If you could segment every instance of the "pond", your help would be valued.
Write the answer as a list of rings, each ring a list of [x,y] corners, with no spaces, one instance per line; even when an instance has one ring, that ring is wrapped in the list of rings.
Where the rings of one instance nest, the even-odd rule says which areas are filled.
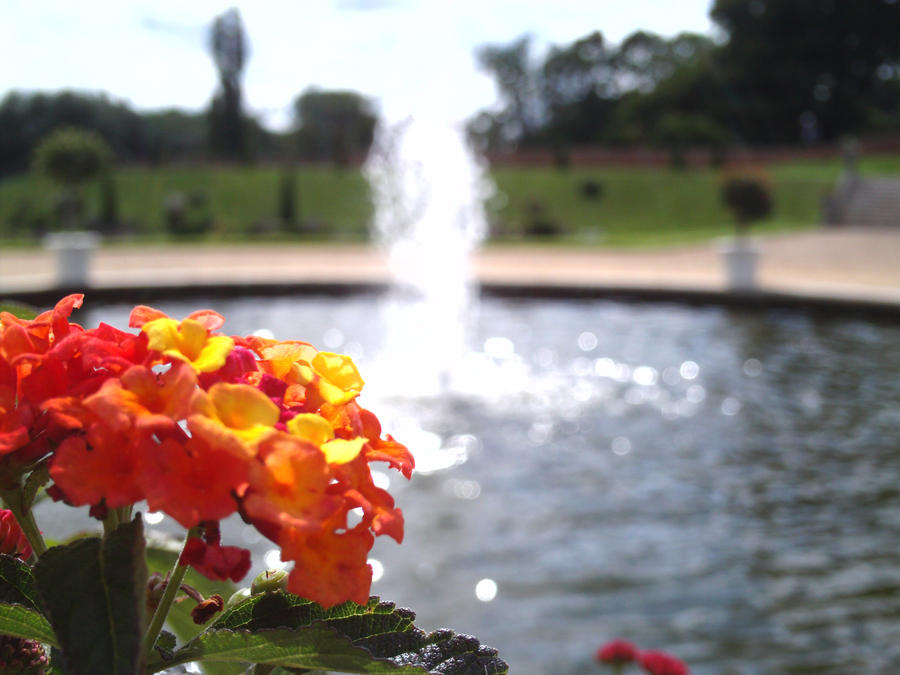
[[[406,542],[378,541],[371,555],[377,560],[374,593],[415,609],[422,628],[450,627],[498,648],[515,673],[594,673],[593,652],[604,641],[621,635],[645,648],[664,648],[690,663],[693,673],[885,673],[900,662],[900,326],[845,319],[820,319],[797,313],[735,311],[664,304],[631,305],[608,302],[482,300],[466,353],[442,392],[413,395],[378,364],[383,334],[376,296],[349,298],[267,298],[157,303],[175,317],[209,305],[227,316],[226,333],[247,334],[266,327],[279,339],[297,338],[354,356],[369,383],[361,401],[379,414],[387,430],[412,448],[420,468],[409,483],[394,473],[382,476],[407,516]],[[87,326],[103,320],[125,327],[129,306],[82,310],[76,319]],[[241,531],[235,522],[225,537],[252,547],[259,567],[272,545]]]

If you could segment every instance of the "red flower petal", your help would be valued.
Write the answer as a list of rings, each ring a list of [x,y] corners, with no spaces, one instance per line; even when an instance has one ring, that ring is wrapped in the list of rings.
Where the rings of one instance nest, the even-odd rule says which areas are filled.
[[[689,672],[687,666],[680,660],[662,651],[654,650],[641,653],[639,659],[640,665],[651,675],[688,675]]]
[[[638,649],[630,642],[620,639],[616,639],[606,643],[596,651],[595,659],[600,663],[623,664],[633,662],[638,659]]]
[[[251,568],[250,551],[238,547],[213,545],[209,544],[198,538],[190,538],[187,543],[180,557],[180,564],[189,565],[206,577],[212,580],[221,581],[228,579],[236,583],[242,579]]]

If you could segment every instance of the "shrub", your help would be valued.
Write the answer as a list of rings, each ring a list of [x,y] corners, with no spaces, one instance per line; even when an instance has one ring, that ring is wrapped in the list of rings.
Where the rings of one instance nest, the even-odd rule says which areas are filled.
[[[166,226],[169,233],[178,236],[199,236],[207,233],[212,228],[212,219],[210,215],[205,194],[201,192],[193,192],[187,195],[181,192],[172,192],[165,198],[164,207]]]
[[[33,166],[35,170],[46,175],[63,188],[57,206],[64,229],[74,229],[80,218],[81,207],[80,186],[104,174],[109,168],[112,162],[112,151],[100,135],[94,132],[71,127],[63,127],[46,136],[35,149],[33,157]]]
[[[547,214],[545,207],[542,201],[535,199],[530,199],[526,205],[525,210],[525,223],[524,232],[526,236],[543,237],[553,237],[563,234],[565,228],[560,223]]]
[[[603,185],[600,181],[593,179],[586,179],[581,182],[579,186],[579,193],[581,197],[587,200],[598,200],[602,197],[603,191]]]
[[[732,212],[735,217],[739,232],[745,230],[752,222],[766,218],[771,214],[773,206],[771,189],[767,181],[760,177],[754,176],[732,176],[723,182],[721,192],[723,202]]]
[[[54,182],[69,188],[77,187],[103,174],[112,164],[112,151],[100,135],[94,132],[71,127],[63,127],[53,132],[42,140],[35,150],[33,160],[34,169],[49,176]]]

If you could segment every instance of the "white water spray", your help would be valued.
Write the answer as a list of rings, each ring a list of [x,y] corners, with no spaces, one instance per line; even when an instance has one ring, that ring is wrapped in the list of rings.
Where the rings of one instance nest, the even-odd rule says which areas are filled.
[[[459,126],[423,118],[409,118],[401,123],[380,128],[365,169],[373,194],[375,211],[374,234],[379,245],[387,248],[395,288],[385,309],[386,335],[378,369],[390,377],[392,391],[422,395],[436,394],[453,387],[455,375],[466,349],[466,336],[475,298],[470,265],[471,254],[484,239],[487,228],[483,204],[493,191],[485,169],[466,144],[464,132]]]

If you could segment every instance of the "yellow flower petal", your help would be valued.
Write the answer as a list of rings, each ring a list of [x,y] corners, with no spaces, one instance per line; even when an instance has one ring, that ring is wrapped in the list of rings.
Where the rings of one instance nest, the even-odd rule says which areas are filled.
[[[354,390],[361,391],[364,383],[357,368],[349,356],[328,352],[320,352],[313,358],[312,365],[316,371],[336,385],[347,391]]]
[[[171,348],[178,343],[178,322],[170,318],[161,318],[145,323],[141,330],[148,335],[148,349],[156,351],[164,351]]]
[[[270,430],[279,420],[280,412],[277,406],[263,393],[252,386],[240,384],[217,383],[210,388],[209,397],[215,409],[216,415],[222,424],[246,440],[254,439]]]
[[[366,438],[357,438],[352,440],[336,439],[326,442],[320,446],[325,455],[327,462],[331,464],[343,464],[351,461],[358,456],[366,442]]]
[[[180,324],[178,330],[178,340],[177,347],[190,361],[194,361],[200,356],[206,345],[209,334],[207,330],[203,325],[196,321],[191,319],[184,319]]]
[[[148,335],[148,348],[155,351],[160,351],[167,357],[189,363],[197,372],[211,372],[217,370],[223,366],[228,355],[234,347],[233,339],[225,336],[210,336],[206,328],[199,322],[192,319],[186,319],[180,323],[170,318],[161,318],[145,323],[141,330]]]
[[[192,360],[191,363],[195,369],[200,372],[213,372],[221,368],[234,347],[234,342],[230,337],[224,336],[215,336],[207,339],[205,344],[196,359]]]
[[[352,360],[349,356],[328,352],[319,352],[314,358],[311,364],[316,372],[322,379],[316,384],[325,400],[334,405],[338,405],[349,402],[358,396],[363,388],[364,382]]]
[[[287,428],[290,433],[319,446],[334,438],[334,433],[332,427],[325,419],[316,414],[308,413],[310,414],[299,414],[287,422]]]

